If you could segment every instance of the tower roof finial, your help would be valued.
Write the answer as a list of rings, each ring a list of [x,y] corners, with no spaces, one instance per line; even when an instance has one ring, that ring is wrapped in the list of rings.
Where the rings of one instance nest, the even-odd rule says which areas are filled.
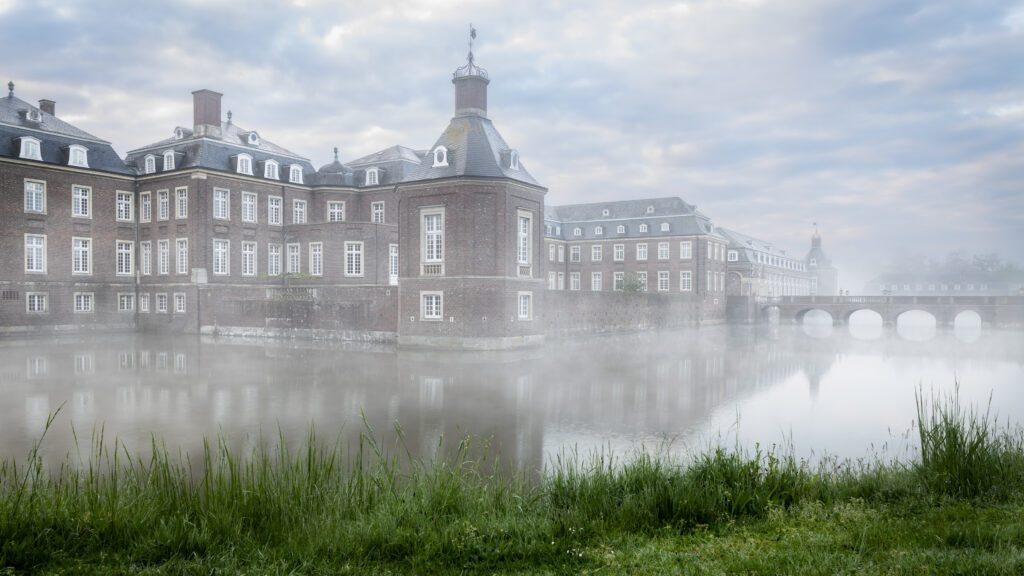
[[[227,112],[227,122],[230,124],[232,121],[233,114],[231,110],[229,109]]]
[[[473,52],[473,43],[476,38],[477,34],[475,27],[470,22],[469,29],[470,29],[469,50],[467,56],[467,64],[457,69],[454,74],[454,78],[469,76],[479,76],[486,79],[488,76],[486,70],[480,67],[475,64],[475,58]]]
[[[12,80],[8,82],[9,96],[9,97],[13,97],[14,88],[15,86],[13,82],[13,80]]]
[[[339,161],[339,152],[338,147],[335,146],[333,149],[334,155],[334,161],[337,162]]]

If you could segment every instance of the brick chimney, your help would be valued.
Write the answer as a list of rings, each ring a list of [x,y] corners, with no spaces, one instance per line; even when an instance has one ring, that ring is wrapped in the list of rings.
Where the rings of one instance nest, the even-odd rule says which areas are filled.
[[[46,99],[40,99],[39,102],[39,107],[41,111],[53,116],[55,116],[55,101]]]
[[[221,137],[221,102],[222,94],[206,89],[202,89],[193,92],[194,116],[194,135],[198,137],[206,136]]]

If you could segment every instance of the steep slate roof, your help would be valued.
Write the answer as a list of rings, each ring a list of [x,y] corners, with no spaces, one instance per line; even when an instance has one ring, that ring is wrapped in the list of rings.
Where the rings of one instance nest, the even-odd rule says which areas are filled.
[[[42,162],[48,164],[67,165],[67,154],[65,149],[72,144],[79,144],[87,148],[89,169],[122,174],[133,174],[134,170],[125,164],[107,141],[102,140],[14,96],[0,97],[0,156],[19,158],[20,148],[17,138],[24,136],[29,136],[39,139]],[[39,111],[41,122],[25,120],[24,113],[29,110]]]
[[[279,162],[278,181],[289,182],[289,165],[296,164],[302,166],[304,183],[309,184],[312,176],[316,171],[309,160],[301,157],[290,151],[267,140],[260,136],[258,144],[248,144],[249,132],[230,122],[221,122],[221,137],[206,136],[202,137],[195,137],[190,130],[183,129],[184,137],[180,139],[173,137],[130,151],[125,160],[142,174],[145,155],[156,155],[158,172],[162,172],[163,153],[170,149],[185,156],[177,160],[175,169],[202,167],[215,170],[234,172],[231,158],[241,153],[249,154],[253,159],[253,177],[262,178],[263,173],[259,163],[272,159]]]
[[[460,176],[470,176],[512,179],[536,186],[540,186],[520,161],[517,169],[508,168],[502,154],[507,155],[511,149],[498,132],[489,119],[474,115],[455,116],[446,129],[420,162],[405,178],[405,182],[417,181]],[[448,151],[448,166],[433,167],[433,150],[438,146],[444,146]]]
[[[795,252],[791,254],[784,250],[779,248],[776,244],[759,239],[739,232],[731,229],[721,228],[722,233],[729,241],[729,249],[736,250],[738,254],[739,261],[744,262],[755,262],[754,252],[759,252],[768,254],[792,261],[802,262],[805,259],[801,256],[797,256]]]
[[[410,162],[418,165],[424,157],[413,149],[399,145],[396,145],[385,149],[357,159],[347,162],[347,166],[368,166],[385,163],[400,161]]]
[[[671,236],[710,235],[724,239],[706,216],[678,197],[631,200],[544,207],[546,224],[555,224],[561,227],[560,236],[555,228],[547,237],[556,237],[568,240],[604,240],[622,238],[637,238]],[[664,233],[661,229],[661,223],[669,223],[669,231]],[[582,236],[576,236],[572,233],[576,227],[581,228]],[[603,234],[595,234],[595,226],[603,226]],[[640,224],[647,224],[648,232],[640,232]],[[625,233],[616,232],[619,225],[625,226]],[[603,214],[608,209],[608,216]],[[653,206],[653,211],[648,211]]]

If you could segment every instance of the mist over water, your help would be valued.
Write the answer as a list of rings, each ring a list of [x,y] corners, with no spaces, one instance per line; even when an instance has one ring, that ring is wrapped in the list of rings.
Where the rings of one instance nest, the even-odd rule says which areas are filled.
[[[467,434],[487,441],[490,453],[521,469],[537,470],[562,450],[611,450],[623,456],[638,447],[684,455],[715,443],[752,445],[791,444],[798,456],[814,459],[826,454],[842,457],[905,456],[916,440],[903,437],[915,421],[914,390],[951,391],[959,380],[962,400],[985,407],[990,401],[1003,422],[1024,423],[1024,332],[995,330],[963,318],[952,328],[902,321],[893,329],[869,318],[852,317],[849,325],[835,325],[810,313],[803,324],[770,328],[729,326],[554,341],[539,349],[498,353],[442,353],[334,343],[130,335],[0,341],[0,458],[24,458],[42,433],[49,414],[63,407],[41,450],[47,463],[59,463],[69,454],[89,454],[92,434],[102,431],[108,442],[116,438],[131,452],[147,456],[155,438],[175,454],[199,455],[205,438],[223,436],[230,447],[243,450],[280,439],[297,448],[314,425],[319,439],[355,446],[367,423],[385,446],[397,446],[400,425],[404,446],[415,457],[434,458],[442,434],[451,446]]]

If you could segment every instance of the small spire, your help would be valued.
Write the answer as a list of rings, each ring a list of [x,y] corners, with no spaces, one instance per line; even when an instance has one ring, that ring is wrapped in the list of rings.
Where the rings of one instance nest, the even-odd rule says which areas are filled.
[[[12,80],[8,82],[9,96],[9,97],[13,97],[14,89],[15,85],[13,81]]]
[[[233,114],[231,110],[229,109],[227,112],[227,122],[230,124],[232,121]]]
[[[334,155],[334,162],[339,162],[339,152],[338,147],[334,147],[333,149]]]

